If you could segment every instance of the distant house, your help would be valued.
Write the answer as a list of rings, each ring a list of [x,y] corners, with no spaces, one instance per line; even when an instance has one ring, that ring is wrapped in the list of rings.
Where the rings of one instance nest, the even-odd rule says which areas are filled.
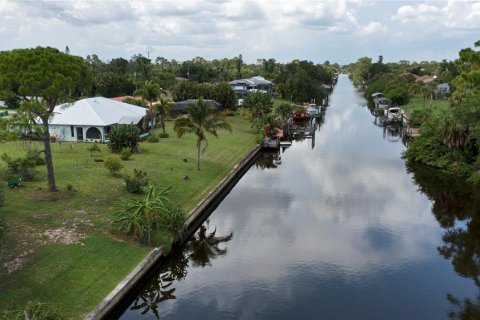
[[[450,91],[450,88],[448,83],[444,83],[437,85],[437,86],[434,91],[435,97],[436,98],[446,98]]]
[[[169,112],[170,116],[175,117],[181,115],[187,114],[187,107],[192,104],[196,104],[198,101],[198,99],[190,99],[188,100],[180,101],[171,103]],[[214,111],[221,111],[222,109],[222,105],[216,101],[207,99],[203,101],[212,106]]]
[[[73,103],[63,104],[55,107],[54,114],[50,120],[49,125],[51,134],[56,136],[61,141],[96,141],[103,142],[108,141],[108,134],[112,128],[121,124],[133,124],[140,128],[142,133],[147,133],[148,128],[143,129],[144,119],[147,109],[133,105],[101,97],[93,97],[80,100]]]
[[[246,79],[242,79],[236,80],[229,82],[230,85],[237,95],[248,94],[246,93],[259,91],[271,94],[273,95],[274,83],[260,76],[250,78]]]

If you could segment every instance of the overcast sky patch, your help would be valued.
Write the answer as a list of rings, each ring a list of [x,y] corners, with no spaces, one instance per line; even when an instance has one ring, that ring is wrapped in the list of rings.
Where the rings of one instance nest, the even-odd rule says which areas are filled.
[[[253,63],[262,58],[273,58],[281,62],[302,59],[320,63],[326,60],[343,64],[353,62],[365,55],[375,60],[381,54],[386,62],[404,60],[452,60],[457,58],[459,49],[472,46],[480,37],[480,1],[456,0],[434,1],[392,1],[346,0],[333,1],[317,0],[222,0],[98,1],[90,0],[36,1],[0,0],[0,33],[6,41],[0,42],[0,50],[40,46],[53,46],[63,51],[67,45],[72,53],[83,57],[96,53],[102,61],[120,57],[128,59],[134,54],[148,55],[153,59],[158,56],[184,61],[200,55],[206,59],[230,58],[242,54],[246,62]]]

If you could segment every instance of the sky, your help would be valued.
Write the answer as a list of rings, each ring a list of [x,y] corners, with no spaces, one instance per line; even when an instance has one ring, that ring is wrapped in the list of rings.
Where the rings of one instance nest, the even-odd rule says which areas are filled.
[[[125,0],[108,1],[76,0],[51,1],[35,0],[28,1],[0,0],[0,51],[48,45],[63,50],[68,46],[71,54],[84,57],[95,54],[103,61],[121,57],[128,59],[137,54],[141,54],[154,60],[158,57],[183,61],[199,57],[209,60],[235,57],[241,54],[245,63],[256,63],[258,59],[273,58],[283,63],[298,59],[321,63],[328,60],[332,63],[347,64],[366,56],[376,61],[381,54],[384,62],[455,60],[462,48],[473,47],[474,42],[480,39],[480,1],[451,0],[447,1],[438,1],[300,0],[162,0],[155,1]]]

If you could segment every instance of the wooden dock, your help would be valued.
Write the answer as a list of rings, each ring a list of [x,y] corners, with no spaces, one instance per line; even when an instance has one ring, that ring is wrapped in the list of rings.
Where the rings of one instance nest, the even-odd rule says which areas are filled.
[[[402,121],[402,122],[404,129],[405,136],[409,138],[415,138],[420,136],[421,135],[418,128],[414,128],[410,127],[409,122],[409,118],[407,114],[403,114]]]

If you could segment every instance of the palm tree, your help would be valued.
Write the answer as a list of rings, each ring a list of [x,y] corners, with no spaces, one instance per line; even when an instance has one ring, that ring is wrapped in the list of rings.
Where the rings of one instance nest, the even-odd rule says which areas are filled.
[[[163,132],[164,134],[165,132],[165,120],[166,112],[168,112],[170,108],[170,104],[172,101],[171,99],[162,97],[161,96],[158,98],[158,102],[155,106],[156,111],[159,112],[161,120],[161,124]]]
[[[208,146],[207,133],[211,133],[214,137],[218,137],[218,133],[217,130],[222,129],[231,132],[232,128],[225,120],[222,116],[212,113],[212,109],[211,105],[204,102],[203,99],[199,99],[196,104],[192,104],[187,107],[188,115],[177,118],[174,123],[174,130],[179,138],[188,133],[194,133],[197,137],[197,154],[196,169],[200,171],[200,154],[202,141],[205,141],[205,146],[203,150],[204,152]]]
[[[253,118],[258,117],[270,112],[273,106],[272,99],[270,95],[258,91],[248,95],[244,100],[242,106],[251,110]]]
[[[146,81],[142,87],[143,88],[141,88],[135,92],[135,94],[139,94],[143,97],[142,98],[147,100],[149,104],[148,118],[151,126],[151,130],[153,130],[153,124],[154,126],[153,119],[155,118],[156,112],[153,103],[160,95],[162,91],[162,90],[158,84],[154,83],[151,81]]]

